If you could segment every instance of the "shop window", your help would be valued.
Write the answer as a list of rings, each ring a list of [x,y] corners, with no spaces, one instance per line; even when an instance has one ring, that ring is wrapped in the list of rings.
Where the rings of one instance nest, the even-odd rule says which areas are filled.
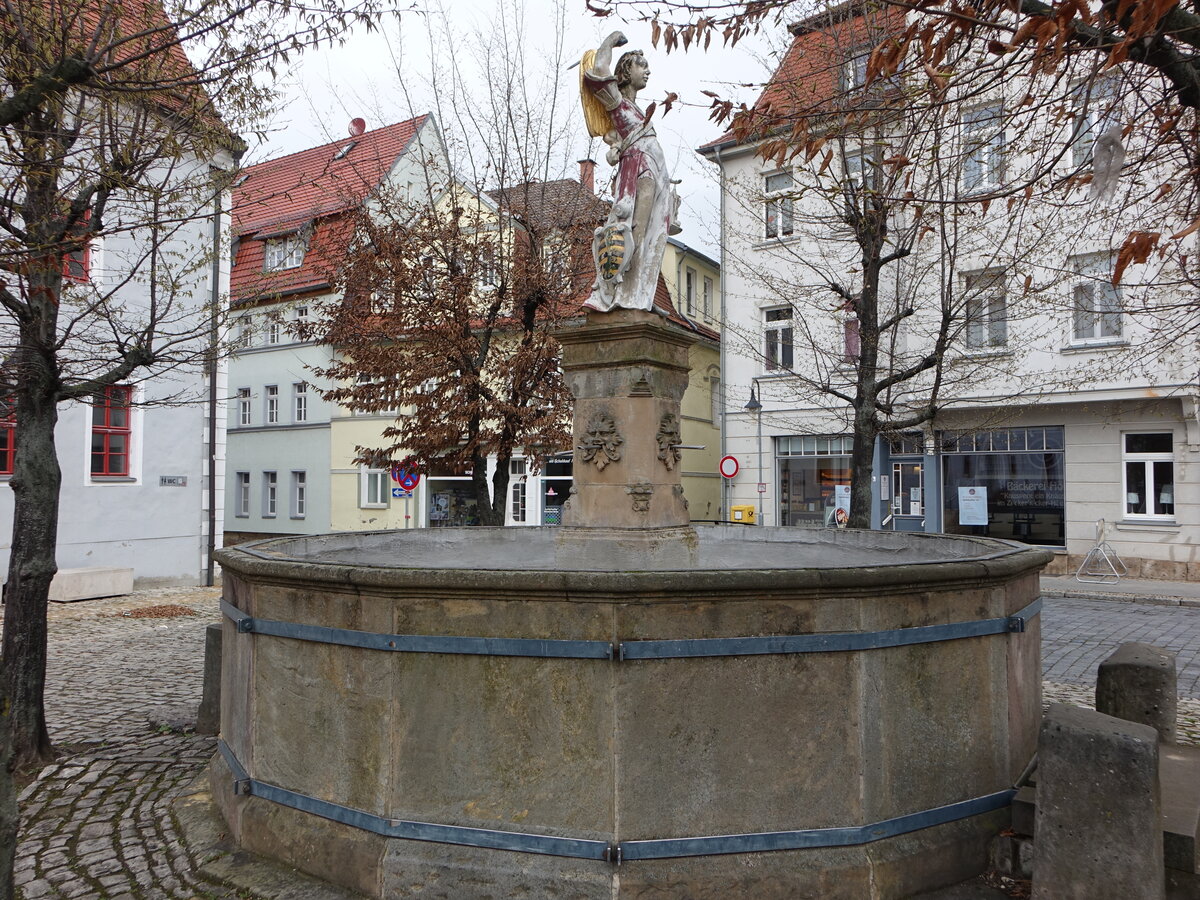
[[[987,190],[1000,186],[1003,182],[1004,170],[1005,144],[1004,114],[1003,105],[998,103],[979,107],[964,113],[961,120],[963,139],[963,168],[962,173],[963,189],[968,192]]]
[[[305,250],[305,242],[299,233],[272,239],[266,241],[264,251],[264,272],[280,271],[300,267],[303,261]]]
[[[278,424],[279,420],[279,389],[277,385],[269,385],[265,387],[265,420],[266,424]]]
[[[294,519],[300,519],[305,518],[307,505],[307,480],[305,471],[292,471],[291,476],[291,507],[290,516]]]
[[[245,387],[237,389],[237,408],[238,424],[241,426],[248,426],[252,424],[251,391],[249,387]]]
[[[1078,342],[1113,340],[1121,337],[1122,325],[1122,303],[1120,289],[1111,282],[1112,265],[1111,254],[1101,253],[1072,257],[1070,261],[1075,277],[1072,289],[1073,323],[1073,339]]]
[[[302,423],[308,421],[308,385],[304,382],[300,382],[293,385],[293,398],[294,402],[293,411],[293,420],[297,423]]]
[[[125,385],[112,385],[93,396],[91,463],[91,475],[96,476],[128,476],[132,432],[130,403],[132,396],[132,387]]]
[[[764,310],[764,354],[765,366],[768,371],[783,369],[790,369],[793,365],[793,329],[792,325],[793,311],[791,307]]]
[[[390,492],[388,483],[390,476],[389,470],[362,466],[360,469],[359,508],[384,508],[388,506]]]
[[[987,272],[965,276],[966,301],[965,306],[966,346],[975,349],[1003,348],[1007,343],[1008,309],[1003,277],[1002,273]]]
[[[1065,539],[1065,458],[1062,426],[1013,428],[958,434],[942,433],[938,437],[942,449],[943,531],[955,534],[974,534],[1016,540],[1035,545],[1063,546]]]
[[[834,516],[840,492],[849,492],[853,441],[852,436],[792,436],[776,438],[776,452],[779,458],[779,521],[781,525],[821,527],[835,525]]]
[[[1125,517],[1129,519],[1150,520],[1174,520],[1174,469],[1173,436],[1170,432],[1127,434],[1123,435],[1123,453]]]
[[[249,517],[250,511],[250,472],[246,471],[241,471],[236,473],[235,517]]]
[[[277,498],[278,484],[277,473],[273,471],[263,472],[263,517],[268,518],[277,516]]]
[[[794,201],[790,194],[793,186],[793,178],[791,172],[782,172],[764,176],[765,210],[765,237],[770,238],[782,237],[792,235],[794,231]]]

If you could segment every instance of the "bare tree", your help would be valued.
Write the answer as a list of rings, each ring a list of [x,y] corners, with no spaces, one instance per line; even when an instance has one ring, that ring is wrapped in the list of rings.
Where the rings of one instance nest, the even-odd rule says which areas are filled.
[[[11,897],[16,821],[10,772],[51,758],[44,712],[47,592],[55,572],[60,474],[54,445],[58,404],[114,397],[113,389],[138,379],[214,365],[212,296],[192,293],[198,275],[211,267],[225,181],[209,167],[232,169],[241,142],[231,128],[258,130],[272,93],[259,77],[307,46],[338,37],[350,23],[374,18],[374,0],[348,5],[337,2],[253,4],[247,0],[185,0],[166,8],[155,0],[58,0],[52,3],[9,2],[0,3],[0,165],[6,173],[0,192],[0,332],[5,362],[0,375],[0,392],[15,411],[14,528],[6,590],[0,693],[0,899]],[[78,267],[79,259],[102,242],[113,277],[88,281]]]
[[[503,525],[512,457],[526,454],[535,462],[569,445],[569,398],[558,367],[558,346],[551,333],[563,319],[577,314],[594,278],[590,254],[591,236],[607,210],[589,187],[564,177],[574,127],[574,98],[559,93],[560,74],[565,65],[562,47],[540,48],[536,61],[527,53],[520,5],[500,4],[489,27],[466,37],[435,17],[428,32],[433,56],[446,62],[433,73],[431,88],[452,161],[452,172],[432,173],[428,182],[440,186],[418,205],[385,191],[364,211],[338,283],[344,297],[327,305],[310,332],[340,350],[339,358],[319,374],[335,382],[327,397],[359,411],[398,411],[380,446],[360,447],[360,462],[376,465],[405,463],[425,471],[446,466],[471,472],[478,524]],[[458,65],[463,53],[489,60],[481,83],[471,82]],[[487,475],[489,456],[496,462],[490,484]],[[552,12],[561,19],[566,14],[560,4]]]

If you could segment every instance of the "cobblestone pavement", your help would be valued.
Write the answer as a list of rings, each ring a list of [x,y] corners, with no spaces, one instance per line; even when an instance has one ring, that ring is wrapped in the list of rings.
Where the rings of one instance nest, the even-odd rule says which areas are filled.
[[[215,884],[199,876],[168,811],[215,750],[212,738],[174,732],[154,724],[193,714],[201,693],[204,626],[219,619],[216,589],[171,589],[139,593],[123,599],[51,606],[47,711],[53,741],[68,745],[68,755],[42,772],[22,794],[23,826],[18,852],[18,883],[26,900],[69,898],[73,900],[253,900],[252,895]],[[1145,640],[1179,653],[1181,703],[1180,730],[1194,742],[1200,742],[1200,609],[1069,599],[1047,599],[1043,615],[1045,700],[1090,705],[1096,665],[1122,641]],[[147,619],[127,615],[165,604],[185,607],[198,615]]]

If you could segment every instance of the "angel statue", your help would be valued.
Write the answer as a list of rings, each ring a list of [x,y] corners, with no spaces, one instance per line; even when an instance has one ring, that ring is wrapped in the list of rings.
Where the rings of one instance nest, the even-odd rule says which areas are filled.
[[[606,37],[597,50],[585,52],[580,67],[580,89],[585,117],[591,136],[601,136],[609,146],[607,161],[616,168],[614,202],[605,224],[594,233],[593,252],[597,276],[587,307],[606,312],[618,307],[652,311],[656,286],[668,235],[681,231],[677,223],[679,200],[653,126],[636,102],[636,92],[647,85],[651,69],[641,51],[624,52],[613,69],[611,63],[614,48],[626,45],[627,39],[619,30]]]

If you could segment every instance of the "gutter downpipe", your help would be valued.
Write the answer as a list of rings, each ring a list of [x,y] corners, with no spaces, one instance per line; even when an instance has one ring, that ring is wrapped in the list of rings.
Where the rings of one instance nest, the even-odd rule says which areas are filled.
[[[727,445],[727,392],[728,378],[726,366],[726,333],[727,329],[726,306],[726,244],[725,240],[726,218],[726,177],[721,154],[721,149],[718,145],[713,150],[719,169],[719,221],[720,298],[719,303],[720,331],[719,358],[720,373],[719,392],[720,418],[720,450],[722,459],[728,454]],[[721,503],[720,518],[727,521],[729,517],[729,479],[721,476]]]
[[[211,587],[215,582],[215,566],[214,555],[216,547],[215,529],[217,524],[216,503],[217,444],[216,437],[218,394],[217,382],[218,362],[220,279],[221,264],[220,241],[222,212],[220,171],[218,170],[214,189],[212,219],[212,257],[210,299],[209,342],[209,385],[207,407],[208,430],[207,455],[207,497],[208,503],[205,572],[204,585]]]

